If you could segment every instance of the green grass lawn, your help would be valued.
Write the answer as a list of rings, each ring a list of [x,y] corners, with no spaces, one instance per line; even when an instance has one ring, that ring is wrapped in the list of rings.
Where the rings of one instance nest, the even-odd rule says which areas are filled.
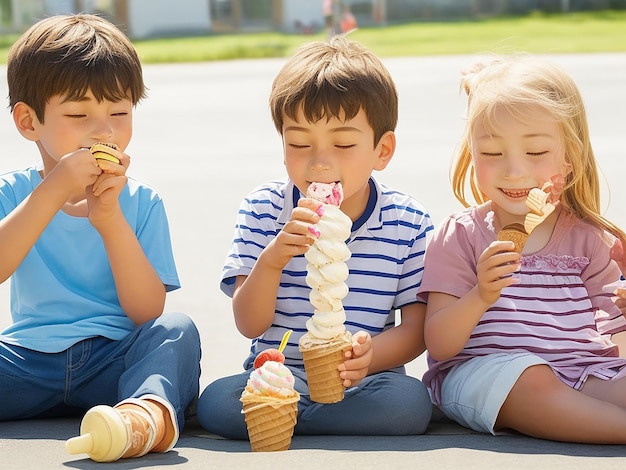
[[[493,52],[527,51],[534,53],[561,53],[626,51],[626,11],[603,11],[560,15],[547,15],[538,13],[523,17],[490,19],[481,21],[464,21],[440,23],[423,22],[372,28],[363,28],[351,33],[350,37],[362,43],[381,56],[404,56]],[[143,63],[187,62],[288,56],[300,45],[306,42],[325,39],[324,32],[314,35],[297,35],[268,32],[269,33],[226,35],[159,39],[134,42]],[[8,49],[17,36],[0,37],[0,63],[5,63]]]

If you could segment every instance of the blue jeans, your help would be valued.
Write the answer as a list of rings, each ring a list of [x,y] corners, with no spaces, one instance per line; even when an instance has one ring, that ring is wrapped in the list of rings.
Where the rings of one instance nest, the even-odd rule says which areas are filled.
[[[295,377],[295,388],[300,394],[297,422],[294,433],[302,435],[409,435],[422,434],[428,426],[432,411],[432,404],[425,386],[415,378],[397,372],[384,372],[366,377],[358,386],[346,389],[344,398],[341,402],[333,404],[320,404],[310,400],[305,372],[296,368],[290,368]],[[240,374],[219,379],[207,386],[200,396],[197,412],[199,422],[207,431],[232,439],[248,440],[248,435],[244,417],[241,411],[242,405],[239,399],[251,372],[247,371]]]
[[[200,341],[197,329],[189,317],[179,313],[165,314],[137,328],[122,340],[115,341],[102,337],[97,337],[86,339],[59,353],[43,353],[0,342],[0,421],[58,416],[79,415],[93,406],[100,404],[114,405],[123,399],[153,394],[165,399],[172,405],[177,415],[179,429],[183,429],[185,409],[199,394],[200,354]]]

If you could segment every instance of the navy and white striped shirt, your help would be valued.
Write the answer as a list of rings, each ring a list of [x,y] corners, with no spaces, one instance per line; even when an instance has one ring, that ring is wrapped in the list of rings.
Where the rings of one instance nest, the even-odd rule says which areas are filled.
[[[434,228],[430,218],[421,204],[408,195],[389,189],[370,178],[370,196],[365,212],[353,225],[351,234],[347,242],[352,254],[348,264],[350,274],[346,282],[350,293],[342,300],[347,318],[345,325],[350,332],[367,331],[373,336],[396,325],[395,310],[416,302],[417,289],[421,283],[427,234]],[[260,253],[278,233],[289,219],[301,194],[291,181],[280,180],[267,183],[257,188],[246,197],[240,206],[232,245],[223,269],[221,287],[226,294],[232,297],[236,275],[249,275]],[[275,317],[271,327],[261,336],[252,341],[250,353],[243,366],[247,369],[259,351],[269,348],[277,348],[285,331],[290,329],[294,331],[284,352],[287,365],[303,368],[302,357],[298,349],[298,340],[306,331],[305,322],[314,314],[309,299],[310,287],[305,283],[307,259],[302,255],[294,258],[284,267],[277,296]]]

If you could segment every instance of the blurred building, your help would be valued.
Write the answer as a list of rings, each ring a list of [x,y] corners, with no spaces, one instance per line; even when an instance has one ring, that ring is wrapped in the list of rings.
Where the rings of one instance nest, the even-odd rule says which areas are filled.
[[[209,0],[44,0],[0,0],[1,22],[4,30],[22,31],[41,18],[57,14],[84,12],[98,14],[107,18],[115,23],[129,35],[134,38],[142,38],[171,35],[207,33],[210,29]],[[10,20],[5,17],[5,11]]]
[[[54,14],[80,12],[96,13],[108,18],[119,26],[133,39],[215,33],[257,31],[275,31],[309,33],[323,29],[322,0],[0,0],[0,32],[21,32],[39,19]],[[361,27],[405,22],[454,20],[505,15],[525,14],[535,10],[551,12],[602,9],[626,9],[626,0],[336,0],[348,5]]]

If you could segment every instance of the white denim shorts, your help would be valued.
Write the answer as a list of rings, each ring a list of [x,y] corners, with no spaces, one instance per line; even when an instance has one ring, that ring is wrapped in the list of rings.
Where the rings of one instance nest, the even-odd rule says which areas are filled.
[[[443,382],[441,392],[442,410],[446,416],[464,426],[479,432],[487,432],[495,435],[494,428],[499,411],[512,388],[524,370],[531,366],[548,363],[539,357],[529,353],[499,353],[486,356],[480,356],[456,365],[452,368]]]

